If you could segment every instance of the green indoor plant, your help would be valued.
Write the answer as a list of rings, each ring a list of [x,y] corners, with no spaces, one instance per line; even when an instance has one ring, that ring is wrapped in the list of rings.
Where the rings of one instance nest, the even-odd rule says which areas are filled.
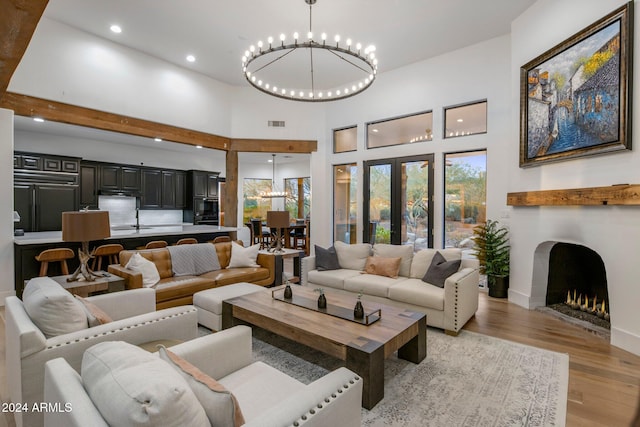
[[[503,298],[507,297],[510,260],[510,255],[509,234],[508,229],[498,223],[499,221],[487,220],[486,223],[478,225],[474,229],[473,241],[475,242],[475,252],[480,264],[480,273],[486,275],[489,289],[489,296]]]

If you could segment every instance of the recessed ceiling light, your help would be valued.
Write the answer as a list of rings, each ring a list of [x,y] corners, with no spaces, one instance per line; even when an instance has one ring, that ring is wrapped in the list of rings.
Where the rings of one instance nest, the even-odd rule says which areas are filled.
[[[461,123],[464,121],[462,120],[464,119],[460,118],[456,120],[458,121],[457,122]]]
[[[46,121],[42,118],[40,117],[35,117],[32,119],[36,122],[41,123]]]
[[[196,60],[195,56],[190,54],[186,56],[186,60],[189,62],[195,62]]]
[[[118,34],[122,32],[122,28],[118,25],[114,24],[115,25],[111,25],[110,30],[113,32]]]
[[[373,131],[372,132],[376,133],[380,131],[379,130],[375,128],[371,130]]]
[[[268,162],[271,163],[273,162],[273,159],[268,159]]]
[[[158,142],[162,142],[162,139],[157,137],[153,139],[155,140],[153,141]]]
[[[196,145],[196,148],[201,149],[204,147],[201,145]]]

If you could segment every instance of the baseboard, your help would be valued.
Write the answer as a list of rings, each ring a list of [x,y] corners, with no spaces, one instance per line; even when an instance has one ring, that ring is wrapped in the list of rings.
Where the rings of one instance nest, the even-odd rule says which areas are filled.
[[[611,330],[611,344],[617,347],[621,348],[634,354],[640,356],[640,336],[624,330],[618,328],[612,327]]]
[[[0,293],[0,306],[4,306],[5,304],[5,298],[11,296],[16,296],[15,291],[3,291],[1,292]]]
[[[530,297],[527,295],[509,288],[508,293],[508,298],[509,302],[511,302],[528,309],[530,308]]]

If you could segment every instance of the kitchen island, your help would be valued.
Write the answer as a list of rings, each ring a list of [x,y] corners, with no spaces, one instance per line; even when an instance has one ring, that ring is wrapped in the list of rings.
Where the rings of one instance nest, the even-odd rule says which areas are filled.
[[[138,229],[134,226],[111,226],[111,237],[103,240],[90,242],[90,247],[94,248],[103,244],[120,244],[126,249],[135,249],[153,240],[164,240],[172,244],[183,238],[191,237],[195,238],[200,242],[206,242],[218,236],[230,236],[235,239],[238,228],[219,226],[183,224],[173,224],[169,225],[141,225]],[[15,281],[16,296],[21,296],[25,280],[38,276],[40,266],[34,257],[44,250],[63,247],[70,248],[76,252],[81,243],[63,242],[61,231],[50,231],[48,232],[34,232],[14,237]],[[48,275],[53,276],[61,274],[58,265],[50,264]],[[68,263],[70,272],[74,271],[79,263],[77,256]]]

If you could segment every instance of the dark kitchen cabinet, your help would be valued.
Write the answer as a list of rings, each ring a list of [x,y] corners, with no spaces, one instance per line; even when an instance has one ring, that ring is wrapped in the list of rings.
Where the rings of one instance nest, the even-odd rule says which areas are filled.
[[[187,205],[187,176],[186,172],[182,171],[175,171],[175,209],[184,209]]]
[[[192,177],[192,196],[195,198],[218,198],[218,177],[219,173],[200,171],[191,171]]]
[[[141,189],[141,168],[111,164],[102,164],[100,167],[100,186],[101,190],[108,193],[113,192],[139,193]]]
[[[22,228],[26,232],[57,231],[61,230],[61,212],[78,210],[78,185],[43,184],[14,184],[14,205],[22,220],[17,225],[18,228]]]
[[[158,169],[144,169],[141,171],[142,183],[142,194],[140,204],[140,209],[157,209],[162,207],[162,171]]]
[[[217,198],[218,196],[218,174],[212,174],[208,173],[207,176],[207,197],[210,198]]]
[[[176,208],[176,196],[175,191],[176,177],[176,172],[167,170],[162,172],[162,191],[161,204],[162,208]]]
[[[89,209],[98,209],[99,183],[99,165],[94,163],[83,162],[80,166],[80,208],[89,207]]]

